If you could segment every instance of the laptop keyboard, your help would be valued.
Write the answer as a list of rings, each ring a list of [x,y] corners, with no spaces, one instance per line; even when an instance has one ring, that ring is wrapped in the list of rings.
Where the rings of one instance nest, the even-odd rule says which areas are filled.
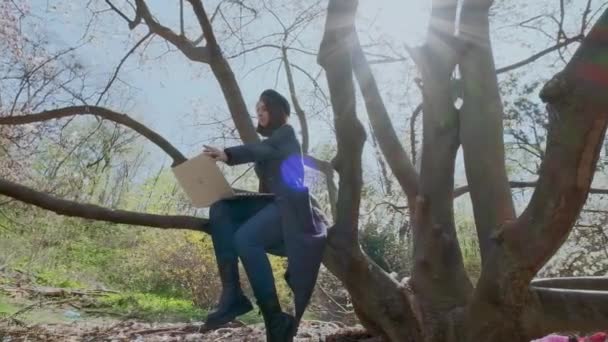
[[[235,194],[228,198],[237,198],[256,197],[266,197],[270,198],[275,196],[274,194],[270,193],[251,192],[243,190],[235,190]]]

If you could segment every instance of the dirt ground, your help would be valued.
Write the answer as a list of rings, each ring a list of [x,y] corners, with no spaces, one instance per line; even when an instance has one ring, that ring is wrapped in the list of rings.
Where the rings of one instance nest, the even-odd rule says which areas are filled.
[[[234,341],[253,342],[264,341],[264,329],[262,324],[246,325],[235,323],[216,330],[206,331],[200,323],[180,324],[153,324],[134,321],[123,321],[110,324],[80,322],[53,324],[42,324],[30,326],[21,326],[17,324],[0,324],[0,342],[35,341],[63,342],[67,341],[136,341],[157,342],[190,341]],[[338,342],[357,341],[380,342],[380,339],[370,337],[359,327],[343,328],[333,323],[326,322],[304,321],[301,326],[295,341],[300,342]]]

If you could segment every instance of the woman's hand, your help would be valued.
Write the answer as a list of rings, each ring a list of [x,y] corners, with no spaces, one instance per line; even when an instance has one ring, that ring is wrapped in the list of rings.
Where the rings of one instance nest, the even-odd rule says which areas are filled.
[[[219,160],[220,161],[227,162],[228,158],[224,151],[220,149],[213,147],[205,145],[203,145],[204,147],[203,154],[207,155],[208,156],[217,161]]]

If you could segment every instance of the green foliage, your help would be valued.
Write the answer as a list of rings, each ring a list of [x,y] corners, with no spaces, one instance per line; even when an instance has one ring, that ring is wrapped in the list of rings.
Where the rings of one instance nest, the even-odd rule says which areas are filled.
[[[0,318],[3,316],[12,314],[18,310],[18,308],[11,303],[10,303],[8,299],[0,294]]]
[[[46,285],[54,287],[65,288],[82,288],[86,285],[78,281],[66,277],[65,273],[65,269],[61,270],[44,270],[36,274],[37,282],[42,285]]]
[[[479,250],[479,246],[474,223],[471,221],[466,219],[457,220],[457,234],[462,255],[465,269],[469,277],[474,284],[480,276],[481,268],[481,258]]]
[[[410,251],[407,244],[399,240],[396,229],[379,229],[378,226],[372,223],[368,223],[361,231],[359,240],[362,248],[367,255],[378,265],[387,272],[395,272],[402,277],[410,273]]]
[[[101,298],[101,303],[113,309],[112,311],[150,321],[174,321],[203,320],[207,313],[206,310],[194,306],[192,302],[188,300],[147,293],[125,293],[123,294],[114,294]]]

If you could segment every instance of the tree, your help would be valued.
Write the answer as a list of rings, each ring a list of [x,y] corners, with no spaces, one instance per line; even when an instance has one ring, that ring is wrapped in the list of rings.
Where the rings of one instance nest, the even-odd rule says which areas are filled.
[[[545,85],[541,94],[549,116],[546,144],[537,182],[525,186],[534,186],[534,193],[523,214],[516,216],[505,164],[503,129],[503,108],[491,46],[489,23],[491,0],[434,0],[426,42],[420,47],[408,49],[419,70],[423,102],[421,106],[423,125],[420,172],[416,171],[392,124],[369,63],[360,43],[355,25],[357,2],[350,0],[329,0],[325,29],[318,53],[318,62],[325,71],[336,129],[337,154],[330,164],[340,175],[334,224],[331,229],[324,263],[342,282],[352,298],[354,309],[363,325],[372,332],[393,341],[525,341],[558,330],[589,331],[605,327],[608,316],[608,279],[602,278],[532,279],[566,239],[587,198],[607,125],[608,104],[604,98],[606,67],[601,62],[605,49],[604,27],[608,24],[608,10],[603,14],[587,35],[568,40],[560,32],[557,50],[570,43],[581,41],[577,51],[564,69]],[[358,239],[362,181],[362,152],[366,137],[364,127],[357,116],[355,88],[359,85],[375,138],[389,167],[406,197],[413,227],[413,271],[411,277],[400,281],[394,279],[362,252]],[[182,29],[179,34],[156,20],[144,0],[135,0],[135,14],[129,16],[108,0],[106,4],[128,22],[129,29],[145,24],[152,35],[161,37],[193,61],[209,65],[219,84],[241,139],[246,142],[258,140],[234,73],[216,38],[211,20],[201,0],[187,0],[202,32],[203,39],[190,40]],[[154,215],[116,210],[64,200],[3,179],[0,183],[0,194],[65,215],[114,222],[164,228],[206,229],[207,220],[194,217]],[[480,279],[473,285],[465,272],[455,228],[453,200],[464,189],[454,189],[455,155],[461,146],[464,152],[465,168],[483,265]],[[0,117],[0,125],[17,125],[79,115],[94,115],[129,127],[155,143],[171,157],[175,166],[186,158],[164,138],[128,116],[103,107],[85,104],[29,114]],[[583,33],[589,14],[589,1],[583,19]],[[462,106],[455,106],[455,98],[460,98]]]
[[[414,213],[414,270],[411,278],[402,285],[410,306],[394,313],[400,285],[381,287],[377,307],[385,300],[384,310],[375,310],[372,302],[355,304],[363,323],[393,340],[524,341],[557,330],[581,330],[601,328],[606,320],[605,296],[594,293],[592,298],[582,291],[544,288],[549,287],[584,288],[588,280],[549,281],[530,286],[533,277],[566,238],[587,196],[606,127],[605,105],[598,92],[603,83],[591,80],[589,68],[599,68],[590,62],[599,52],[599,33],[608,13],[600,19],[566,68],[544,87],[542,95],[550,115],[548,143],[535,192],[527,208],[520,217],[516,218],[505,167],[501,104],[489,36],[489,12],[492,1],[464,1],[459,9],[458,1],[434,1],[427,42],[421,47],[410,51],[422,75],[424,132],[420,177],[415,177],[410,163],[401,174],[412,185],[402,186]],[[370,114],[384,116],[382,122],[389,127],[373,78],[359,49],[354,24],[355,2],[333,1],[330,5],[319,60],[326,70],[338,131],[338,158],[343,165],[339,170],[341,177],[356,192],[361,187],[360,150],[351,146],[361,146],[365,136],[355,115],[353,71],[357,77]],[[471,194],[483,265],[480,281],[473,287],[465,273],[455,233],[452,208],[454,161],[459,145],[463,148],[469,189]],[[359,203],[352,193],[341,192],[338,206],[344,205],[335,227],[342,240],[356,238],[356,213]],[[459,109],[455,107],[451,77],[457,65],[461,75],[463,104]],[[602,280],[595,279],[595,285],[601,290]],[[413,320],[419,324],[394,324]],[[401,157],[399,161],[407,164],[408,159]],[[384,130],[380,136],[391,138]]]

